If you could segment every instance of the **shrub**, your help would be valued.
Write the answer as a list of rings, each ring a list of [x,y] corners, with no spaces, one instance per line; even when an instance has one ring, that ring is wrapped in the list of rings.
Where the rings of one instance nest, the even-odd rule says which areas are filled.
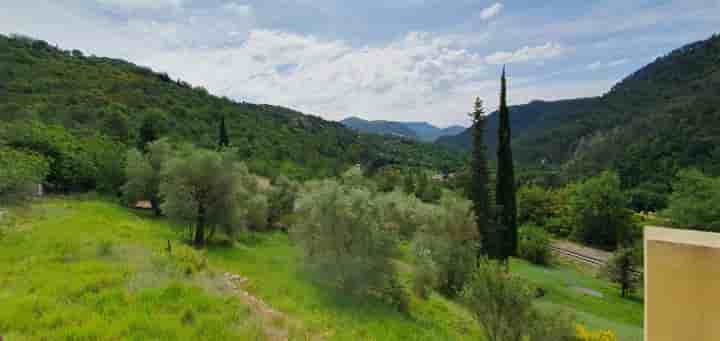
[[[548,340],[561,341],[565,340],[569,341],[574,340],[573,325],[572,318],[562,313],[555,312],[544,314],[533,306],[531,290],[526,286],[524,280],[506,273],[503,265],[493,261],[484,260],[473,274],[462,293],[463,300],[482,326],[486,341],[543,341]]]
[[[177,268],[182,272],[188,275],[199,272],[207,268],[207,259],[205,251],[196,250],[185,245],[179,245],[173,249],[171,257],[174,261]]]
[[[518,256],[538,265],[546,265],[550,264],[552,259],[551,244],[551,239],[548,233],[538,226],[530,225],[526,225],[520,228],[518,246]]]
[[[587,329],[582,325],[578,324],[576,327],[576,337],[578,341],[618,341],[619,339],[613,332],[608,330],[606,331],[591,331]]]
[[[370,294],[374,292],[383,292],[397,281],[397,275],[392,259],[399,254],[396,234],[383,226],[383,211],[369,191],[354,185],[343,185],[333,180],[309,183],[299,197],[296,206],[296,212],[303,217],[292,227],[291,237],[302,249],[304,262],[309,274],[318,282],[335,287],[345,292],[355,294]]]
[[[97,255],[102,257],[103,256],[108,256],[112,254],[113,245],[112,241],[108,240],[102,240],[98,242],[97,249]]]
[[[437,289],[449,296],[456,296],[462,289],[476,265],[478,244],[478,232],[472,212],[470,202],[448,193],[441,200],[440,205],[431,209],[432,214],[428,221],[416,235],[413,241],[413,249],[416,261],[418,267],[427,267],[422,271],[434,271],[433,277]]]

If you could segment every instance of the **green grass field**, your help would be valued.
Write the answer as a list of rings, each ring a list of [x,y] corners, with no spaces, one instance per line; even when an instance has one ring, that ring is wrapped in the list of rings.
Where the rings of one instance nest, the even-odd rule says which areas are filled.
[[[26,208],[14,208],[0,220],[0,332],[8,340],[111,340],[220,339],[263,340],[285,335],[292,339],[370,340],[480,340],[480,330],[469,313],[459,305],[435,294],[428,301],[412,298],[410,314],[401,314],[380,301],[343,297],[313,285],[303,274],[298,251],[284,233],[248,234],[233,246],[214,246],[205,254],[180,245],[181,229],[146,214],[132,211],[102,200],[73,198],[45,199]],[[582,322],[594,329],[613,329],[624,340],[640,340],[642,333],[642,302],[620,299],[616,290],[602,280],[593,278],[569,267],[541,268],[516,260],[512,265],[513,272],[544,288],[548,294],[538,302],[543,306],[570,308]],[[225,271],[248,277],[245,289],[285,315],[281,320],[268,321],[260,317],[224,288],[222,275]],[[577,291],[576,286],[601,292],[605,297],[599,298]],[[174,244],[172,257],[165,250],[168,239]]]

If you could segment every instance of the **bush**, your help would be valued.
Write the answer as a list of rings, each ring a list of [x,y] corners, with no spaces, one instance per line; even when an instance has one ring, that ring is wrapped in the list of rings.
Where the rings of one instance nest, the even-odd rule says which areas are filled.
[[[673,183],[673,193],[670,195],[668,209],[664,211],[664,215],[668,216],[674,223],[688,228],[716,232],[720,232],[720,197],[720,178],[712,178],[705,175],[697,170],[684,170],[678,173],[677,179]]]
[[[431,278],[437,289],[449,296],[457,296],[469,278],[476,265],[478,245],[478,231],[469,201],[447,193],[441,200],[440,205],[432,208],[428,224],[424,225],[413,240],[413,250],[417,267],[434,274],[420,274],[420,278],[415,279],[429,282]]]
[[[521,227],[519,231],[518,250],[518,256],[531,262],[532,263],[540,265],[549,265],[552,259],[551,244],[551,239],[548,233],[538,226],[526,225]]]
[[[319,283],[329,285],[347,293],[364,295],[375,293],[383,293],[397,283],[397,274],[392,260],[399,252],[396,233],[385,228],[382,209],[377,203],[371,192],[356,185],[343,185],[333,180],[307,183],[305,191],[301,192],[296,205],[296,212],[303,217],[292,227],[291,237],[302,248],[304,262],[309,274]]]
[[[576,329],[576,337],[578,341],[618,341],[619,339],[613,332],[608,330],[606,331],[591,331],[587,329],[582,325],[577,324]]]
[[[482,326],[486,341],[540,341],[551,340],[555,341],[574,340],[574,334],[572,318],[565,314],[556,312],[544,314],[533,306],[531,289],[525,285],[524,280],[506,273],[503,265],[493,261],[484,260],[473,274],[462,293],[463,300]]]

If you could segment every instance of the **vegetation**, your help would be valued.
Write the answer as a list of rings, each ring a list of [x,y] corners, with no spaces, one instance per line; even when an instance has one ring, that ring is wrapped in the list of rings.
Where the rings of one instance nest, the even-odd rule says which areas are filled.
[[[23,152],[11,149],[0,147],[0,204],[20,201],[30,195],[37,190],[37,185],[42,183],[48,172],[48,163],[43,157],[31,152]]]
[[[573,223],[575,227],[572,233],[574,238],[586,244],[608,249],[613,249],[620,246],[631,244],[638,230],[634,222],[632,212],[627,208],[627,198],[620,188],[620,179],[616,174],[609,172],[604,172],[597,177],[589,179],[572,187],[569,203],[569,208]]]
[[[485,337],[488,341],[557,340],[573,340],[575,336],[572,320],[562,314],[545,314],[535,309],[532,303],[533,295],[522,279],[509,275],[504,271],[504,267],[497,263],[484,261],[473,275],[472,280],[463,292],[463,297],[470,309],[483,327]]]
[[[473,204],[473,210],[475,217],[478,230],[478,235],[481,239],[480,247],[478,255],[478,259],[482,256],[487,256],[499,259],[501,251],[500,246],[501,240],[498,235],[497,227],[494,223],[493,207],[490,203],[489,188],[489,179],[485,143],[484,145],[485,122],[484,110],[481,101],[478,97],[475,102],[473,113],[471,115],[473,122],[473,150],[470,165],[471,179],[468,191],[468,195]]]
[[[397,234],[385,228],[382,209],[376,202],[371,192],[362,188],[341,184],[331,179],[307,184],[307,191],[301,192],[296,209],[297,213],[304,218],[292,228],[292,236],[303,249],[306,268],[319,282],[339,289],[346,293],[366,295],[375,292],[388,293],[388,297],[400,305],[404,299],[401,292],[397,292],[397,278],[396,271],[391,259],[398,255]]]
[[[461,164],[461,155],[446,148],[401,139],[368,134],[359,134],[335,122],[330,122],[281,107],[240,103],[210,95],[203,89],[121,60],[84,55],[79,52],[61,50],[43,41],[18,36],[8,37],[0,34],[0,92],[4,100],[0,107],[0,130],[16,124],[43,126],[48,128],[6,130],[33,140],[11,138],[11,147],[20,148],[34,141],[34,151],[48,158],[52,168],[47,182],[53,185],[50,189],[61,191],[81,191],[98,188],[100,183],[94,176],[111,176],[105,172],[99,172],[91,160],[100,157],[82,157],[86,152],[97,156],[99,152],[98,141],[121,145],[116,154],[101,160],[121,160],[129,146],[136,146],[142,151],[147,143],[164,136],[175,142],[190,142],[202,148],[215,149],[218,144],[218,125],[224,117],[229,139],[239,155],[253,172],[272,177],[280,175],[301,179],[326,177],[339,174],[351,164],[391,164],[451,170]],[[116,191],[124,183],[124,179],[114,179],[117,186],[105,190]],[[120,165],[114,174],[121,174],[124,167]],[[41,148],[50,144],[53,148]],[[73,153],[64,153],[72,148]]]
[[[472,273],[477,265],[478,242],[479,238],[470,202],[447,193],[442,199],[438,207],[431,208],[432,214],[416,235],[413,244],[416,269],[415,287],[421,292],[427,292],[428,288],[436,289],[440,292],[450,297],[456,297],[468,282]]]
[[[517,255],[522,258],[534,264],[541,265],[549,265],[552,260],[551,239],[549,234],[543,228],[532,225],[526,225],[521,227],[519,233],[519,241]]]
[[[161,172],[165,162],[171,158],[173,152],[169,143],[163,139],[147,144],[145,155],[135,149],[130,150],[127,154],[126,158],[125,175],[127,180],[122,190],[126,203],[130,205],[135,205],[138,201],[145,200],[149,201],[156,216],[161,216],[161,211],[160,204],[161,200],[160,195],[160,185],[163,179]]]
[[[536,101],[510,108],[513,139],[513,149],[516,162],[531,167],[543,166],[562,171],[570,179],[584,178],[611,169],[619,174],[623,190],[640,189],[636,194],[645,196],[648,200],[636,201],[634,207],[647,211],[655,211],[664,208],[663,202],[670,192],[673,179],[678,170],[685,168],[697,168],[711,176],[720,176],[720,95],[720,77],[717,71],[717,59],[720,54],[720,34],[708,39],[693,43],[673,51],[630,75],[616,85],[603,97],[553,101]],[[472,145],[472,128],[455,137],[443,137],[438,140],[440,144],[460,146],[469,151]],[[499,112],[489,114],[486,123],[487,128],[493,130],[499,125]],[[496,146],[493,138],[486,136],[485,141],[489,148]]]
[[[514,165],[511,144],[511,135],[510,118],[509,110],[507,106],[507,95],[505,69],[503,68],[501,82],[498,137],[496,187],[495,196],[499,216],[498,223],[503,227],[501,251],[501,258],[506,260],[511,256],[515,256],[518,246],[517,201]]]
[[[620,285],[621,293],[621,297],[627,297],[635,291],[642,280],[635,272],[641,263],[641,257],[639,257],[636,249],[630,248],[624,248],[617,251],[609,261],[606,267],[605,271],[611,281]]]
[[[720,232],[720,199],[720,177],[716,178],[712,178],[705,175],[698,170],[693,169],[681,171],[673,183],[673,193],[670,195],[668,209],[663,213],[672,220],[675,224],[689,228],[708,231]]]

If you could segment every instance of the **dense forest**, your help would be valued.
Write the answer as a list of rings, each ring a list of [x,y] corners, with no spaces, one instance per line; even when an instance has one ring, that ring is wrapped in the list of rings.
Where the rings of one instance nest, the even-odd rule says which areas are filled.
[[[230,143],[253,171],[266,175],[284,174],[296,178],[322,177],[338,174],[352,164],[359,163],[372,166],[394,164],[410,167],[452,169],[461,163],[461,155],[447,148],[395,138],[356,133],[340,124],[278,106],[251,104],[211,95],[204,89],[122,60],[85,55],[79,50],[62,50],[43,41],[21,36],[0,36],[0,126],[0,143],[45,154],[49,150],[37,146],[38,138],[28,142],[28,129],[35,132],[51,131],[55,137],[42,139],[61,139],[80,149],[93,149],[99,140],[123,150],[136,145],[142,138],[142,126],[152,126],[155,134],[167,137],[177,142],[189,142],[201,147],[216,147],[219,122],[225,120]]]
[[[612,169],[618,172],[624,188],[633,189],[647,196],[664,196],[670,191],[672,179],[680,168],[695,167],[710,175],[720,175],[720,36],[716,35],[707,40],[689,44],[660,58],[624,79],[601,97],[546,102],[535,101],[528,104],[511,107],[514,140],[513,145],[515,159],[526,166],[535,167],[544,166],[560,170],[571,179],[597,174],[602,170]],[[457,136],[440,138],[438,143],[470,149],[470,129]],[[492,113],[488,119],[488,131],[496,131],[498,114]],[[493,136],[487,138],[487,145],[493,150]]]

